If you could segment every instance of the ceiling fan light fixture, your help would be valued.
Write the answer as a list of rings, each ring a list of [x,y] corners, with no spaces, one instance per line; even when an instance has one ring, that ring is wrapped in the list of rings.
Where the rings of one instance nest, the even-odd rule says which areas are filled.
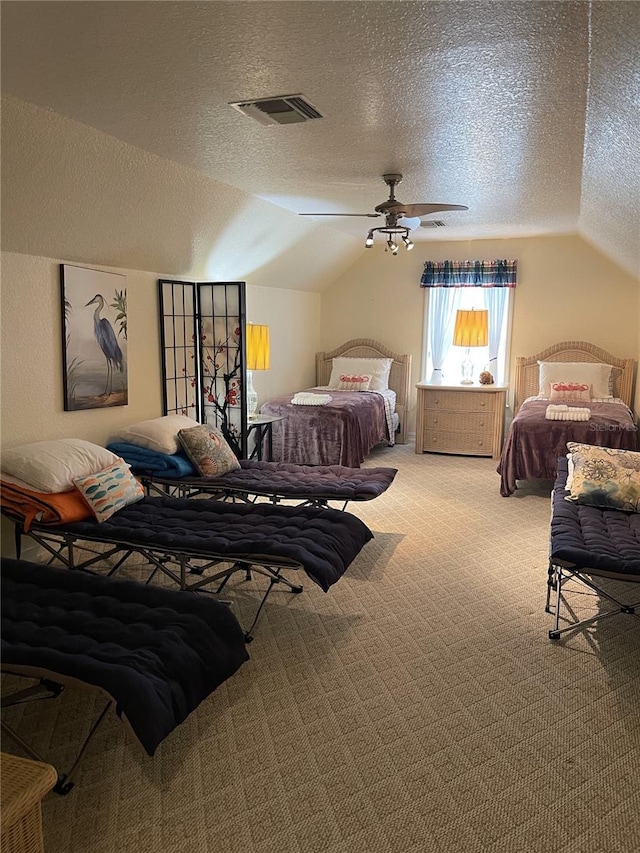
[[[407,234],[403,234],[402,239],[405,245],[407,250],[411,250],[414,248],[414,244],[409,238]]]
[[[369,232],[365,241],[365,247],[370,249],[373,245],[374,241],[373,235],[373,231],[369,231]]]

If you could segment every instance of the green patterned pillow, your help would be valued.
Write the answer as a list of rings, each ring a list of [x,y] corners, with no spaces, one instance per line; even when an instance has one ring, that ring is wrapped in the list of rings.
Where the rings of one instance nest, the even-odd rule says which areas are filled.
[[[178,432],[178,439],[188,457],[200,474],[204,476],[216,477],[241,467],[233,451],[220,431],[216,428],[205,424],[193,428],[183,429]]]
[[[118,462],[94,474],[74,479],[74,484],[87,504],[94,514],[98,522],[102,522],[108,519],[117,511],[139,500],[144,497],[144,490],[139,481],[131,474],[130,466],[120,459]]]
[[[570,488],[570,494],[567,499],[583,505],[636,512],[640,512],[640,452],[592,446],[568,441],[567,446],[573,462],[573,476]]]

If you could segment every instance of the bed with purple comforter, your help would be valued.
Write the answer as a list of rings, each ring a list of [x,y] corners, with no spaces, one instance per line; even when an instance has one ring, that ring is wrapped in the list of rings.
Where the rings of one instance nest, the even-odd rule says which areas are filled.
[[[331,400],[327,405],[296,405],[291,402],[291,395],[274,399],[262,406],[261,414],[283,418],[273,423],[273,460],[279,462],[314,465],[339,465],[357,469],[376,444],[384,442],[394,443],[389,433],[385,408],[385,396],[376,392],[359,392],[330,390]]]
[[[591,418],[587,421],[562,421],[545,419],[545,413],[550,400],[533,398],[525,401],[512,422],[502,452],[497,470],[501,477],[500,492],[502,496],[509,496],[516,492],[516,480],[541,479],[553,480],[556,476],[558,459],[567,453],[566,441],[575,441],[587,444],[632,450],[637,450],[637,430],[630,409],[622,402],[590,402]]]

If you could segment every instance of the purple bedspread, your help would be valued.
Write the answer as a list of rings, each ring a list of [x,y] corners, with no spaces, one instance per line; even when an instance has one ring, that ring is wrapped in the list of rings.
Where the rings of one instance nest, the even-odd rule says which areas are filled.
[[[273,423],[273,460],[279,462],[318,465],[337,465],[358,468],[374,446],[388,439],[383,396],[374,392],[331,391],[318,393],[329,393],[333,399],[327,405],[317,406],[294,405],[290,402],[293,395],[273,399],[261,407],[261,414],[284,418]]]
[[[524,403],[512,422],[503,449],[497,470],[501,477],[500,493],[504,496],[512,495],[516,489],[516,481],[539,478],[553,480],[557,471],[557,459],[567,454],[566,441],[575,441],[592,445],[633,450],[637,449],[637,430],[627,407],[619,403],[582,403],[577,405],[591,409],[590,421],[568,421],[546,420],[545,415],[549,400],[531,400]]]

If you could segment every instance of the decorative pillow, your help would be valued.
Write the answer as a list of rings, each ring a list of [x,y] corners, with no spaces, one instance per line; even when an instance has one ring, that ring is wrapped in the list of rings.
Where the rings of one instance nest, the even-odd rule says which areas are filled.
[[[573,465],[573,475],[570,487],[570,494],[566,499],[581,504],[603,508],[616,509],[636,512],[640,512],[640,452],[600,447],[568,441],[567,446],[571,454]]]
[[[341,374],[339,384],[337,390],[360,391],[369,391],[372,377],[371,375],[365,374]]]
[[[359,374],[365,374],[371,376],[369,391],[383,391],[388,389],[388,381],[393,359],[389,358],[345,357],[332,358],[332,373],[327,387],[337,390],[339,387],[341,375],[346,374],[352,375]]]
[[[70,438],[30,443],[3,452],[1,463],[2,470],[26,483],[34,490],[45,493],[54,493],[72,490],[76,478],[89,475],[117,462],[119,457],[105,448],[81,439]]]
[[[611,396],[610,385],[612,366],[607,364],[584,362],[573,363],[551,362],[538,361],[539,367],[539,395],[548,398],[550,397],[550,384],[556,382],[582,384],[591,384],[591,393],[593,398],[605,398]]]
[[[187,416],[174,414],[138,422],[119,432],[114,438],[119,441],[123,441],[158,452],[172,455],[178,452],[179,446],[177,435],[180,430],[198,426],[199,422]]]
[[[129,465],[120,459],[118,462],[94,474],[88,476],[74,479],[74,484],[93,513],[98,522],[102,522],[106,520],[119,510],[144,498],[144,491],[142,485],[131,473]]]
[[[203,476],[220,476],[230,471],[239,469],[241,467],[234,453],[222,434],[217,428],[207,425],[200,425],[191,428],[179,430],[178,437],[185,452],[198,471]]]
[[[551,382],[549,399],[553,402],[582,402],[591,400],[591,385],[583,383],[569,382]]]

